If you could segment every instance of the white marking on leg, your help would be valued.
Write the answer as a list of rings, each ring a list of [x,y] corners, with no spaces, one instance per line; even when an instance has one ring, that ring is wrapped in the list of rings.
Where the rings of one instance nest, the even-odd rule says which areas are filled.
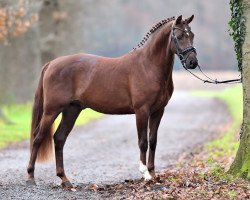
[[[146,181],[149,180],[153,179],[152,178],[152,177],[149,172],[147,166],[145,165],[140,161],[139,171],[140,171],[143,177]]]

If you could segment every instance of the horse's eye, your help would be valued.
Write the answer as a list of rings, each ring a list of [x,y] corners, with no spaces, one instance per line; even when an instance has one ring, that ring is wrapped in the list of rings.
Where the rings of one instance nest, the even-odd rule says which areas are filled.
[[[193,40],[194,36],[194,35],[191,31],[190,36]]]
[[[176,39],[181,40],[183,38],[183,34],[182,34],[176,37],[178,38]]]

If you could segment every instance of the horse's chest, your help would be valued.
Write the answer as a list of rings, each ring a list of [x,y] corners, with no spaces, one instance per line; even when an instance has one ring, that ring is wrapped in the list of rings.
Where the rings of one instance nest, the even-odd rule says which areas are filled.
[[[153,107],[155,107],[156,110],[161,107],[165,107],[170,99],[172,95],[173,91],[173,84],[171,83],[165,83],[160,89],[159,91]]]

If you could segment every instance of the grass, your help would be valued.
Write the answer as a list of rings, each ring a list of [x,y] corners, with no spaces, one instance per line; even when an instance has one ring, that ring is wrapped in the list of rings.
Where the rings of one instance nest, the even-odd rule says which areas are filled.
[[[205,147],[209,154],[210,163],[212,159],[214,161],[222,159],[220,158],[222,157],[227,158],[235,156],[239,145],[239,142],[237,138],[239,138],[239,133],[243,117],[243,107],[242,88],[240,84],[239,86],[233,87],[219,92],[215,92],[199,91],[193,93],[195,94],[193,95],[214,97],[219,99],[223,101],[227,106],[230,114],[232,118],[232,122],[225,134],[221,137],[213,141],[208,143]],[[215,164],[219,164],[216,161]]]
[[[11,105],[5,106],[2,108],[4,115],[12,122],[8,124],[7,124],[2,121],[0,121],[0,148],[1,148],[5,147],[8,143],[20,141],[29,138],[30,134],[31,114],[31,110],[32,106],[30,102],[26,104],[18,105]],[[85,124],[91,120],[99,118],[103,115],[90,109],[87,109],[82,112],[81,113],[76,122],[76,125],[81,125]],[[58,116],[55,123],[57,127],[58,126],[61,116]]]

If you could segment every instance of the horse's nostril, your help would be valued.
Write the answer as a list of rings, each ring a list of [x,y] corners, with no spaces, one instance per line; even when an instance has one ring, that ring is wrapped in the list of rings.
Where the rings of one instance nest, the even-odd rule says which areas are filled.
[[[198,61],[196,60],[190,60],[189,65],[192,67],[196,67],[198,65]]]
[[[198,61],[196,60],[193,62],[192,62],[194,66],[197,66],[198,65]]]
[[[189,68],[193,69],[197,67],[198,63],[197,59],[191,59],[193,60],[189,60],[188,65]]]

